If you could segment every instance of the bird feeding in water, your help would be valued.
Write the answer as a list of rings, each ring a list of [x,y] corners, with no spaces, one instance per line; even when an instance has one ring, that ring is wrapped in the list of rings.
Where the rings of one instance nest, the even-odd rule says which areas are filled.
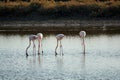
[[[37,35],[38,37],[38,54],[40,54],[40,47],[41,49],[43,54],[42,45],[43,34],[42,33],[38,33]]]
[[[36,46],[35,45],[35,40],[38,40],[38,54],[40,54],[40,47],[42,50],[42,42],[43,34],[41,33],[36,34],[38,35],[30,35],[29,38],[29,44],[27,48],[26,49],[26,56],[28,56],[28,53],[27,52],[30,46],[31,46],[31,42],[33,42],[33,50],[34,50]],[[42,52],[43,54],[43,49]]]
[[[65,35],[63,34],[57,34],[56,37],[57,41],[57,45],[55,49],[55,57],[57,54],[57,49],[60,42],[60,52],[62,49],[62,54],[61,52],[59,53],[63,55],[63,54],[62,42],[61,41]]]
[[[84,31],[80,31],[79,34],[80,38],[81,38],[84,50],[84,55],[85,53],[85,40],[86,32]]]

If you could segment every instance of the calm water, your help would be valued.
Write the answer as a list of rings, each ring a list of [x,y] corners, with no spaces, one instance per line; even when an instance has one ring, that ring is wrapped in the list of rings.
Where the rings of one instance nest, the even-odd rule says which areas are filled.
[[[43,44],[43,48],[44,52],[43,55],[33,55],[33,52],[32,45],[28,51],[29,55],[26,59],[25,52],[25,50],[28,45],[28,34],[24,35],[8,35],[0,34],[0,80],[120,80],[120,34],[113,34],[109,35],[104,34],[92,35],[87,35],[85,39],[86,47],[86,55],[83,55],[83,49],[81,43],[81,41],[78,35],[66,35],[62,41],[63,47],[64,56],[57,55],[59,56],[55,57],[55,53],[54,51],[56,46],[56,41],[55,34],[46,34],[44,35]],[[37,45],[37,41],[36,40],[36,44]],[[59,50],[58,48],[58,52],[59,54]],[[36,45],[36,49],[37,49],[37,47]]]

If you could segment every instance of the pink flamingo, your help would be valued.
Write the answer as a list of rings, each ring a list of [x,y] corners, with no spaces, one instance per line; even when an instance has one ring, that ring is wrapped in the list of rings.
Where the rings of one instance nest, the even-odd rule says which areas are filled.
[[[42,44],[43,34],[41,33],[39,33],[37,34],[38,38],[38,54],[40,54],[40,47],[42,50]],[[42,52],[43,54],[43,49]]]
[[[29,44],[27,48],[26,49],[26,56],[28,56],[27,50],[28,50],[31,45],[31,42],[33,42],[33,51],[35,47],[35,42],[34,41],[38,39],[38,54],[41,54],[39,53],[40,51],[40,47],[42,47],[42,42],[43,34],[41,33],[36,34],[38,35],[30,35],[29,38]],[[43,54],[43,51],[42,52]]]
[[[57,34],[56,37],[57,41],[57,45],[55,49],[55,57],[57,54],[57,49],[60,41],[60,47],[62,50],[62,56],[63,54],[62,44],[61,41],[65,35],[63,34]]]
[[[86,34],[86,32],[84,31],[80,31],[79,33],[80,39],[81,37],[84,48],[84,55],[85,53],[85,39],[84,41]]]

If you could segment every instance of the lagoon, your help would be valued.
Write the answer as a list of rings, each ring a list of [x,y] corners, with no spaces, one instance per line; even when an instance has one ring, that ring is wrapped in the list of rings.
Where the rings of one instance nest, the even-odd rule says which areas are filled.
[[[77,33],[71,32],[74,34],[64,32],[65,36],[63,40],[62,40],[64,56],[55,56],[55,50],[56,44],[57,42],[55,37],[56,33],[51,33],[53,34],[48,33],[44,34],[43,43],[43,49],[44,53],[40,55],[33,55],[33,52],[32,45],[28,51],[28,52],[30,56],[26,57],[25,52],[25,50],[28,45],[28,36],[32,33],[24,34],[0,34],[0,80],[119,80],[120,78],[120,35],[119,33],[111,34],[106,34],[102,33],[96,34],[87,34],[86,39],[85,37],[86,51],[84,56],[80,39]],[[37,40],[36,42],[36,50],[37,48]]]

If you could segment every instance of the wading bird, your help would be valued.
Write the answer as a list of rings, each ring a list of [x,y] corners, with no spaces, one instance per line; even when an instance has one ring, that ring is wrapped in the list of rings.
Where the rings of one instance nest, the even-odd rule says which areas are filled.
[[[80,31],[79,34],[80,38],[81,38],[84,50],[84,55],[85,53],[85,39],[84,41],[86,34],[86,32],[84,31]]]
[[[37,34],[38,38],[38,54],[40,54],[40,48],[42,51],[43,54],[42,45],[43,34],[42,33],[39,33]]]
[[[63,48],[62,48],[62,44],[61,41],[65,35],[64,34],[58,34],[56,35],[56,39],[57,39],[57,45],[55,49],[55,57],[57,55],[57,49],[60,42],[60,49],[62,49],[62,55],[63,55]],[[61,52],[60,52],[61,55]],[[61,50],[60,50],[61,51]]]
[[[38,40],[38,54],[40,54],[40,49],[42,46],[42,42],[43,34],[41,33],[36,34],[38,35],[30,35],[29,38],[29,44],[27,48],[26,49],[26,56],[28,56],[27,50],[28,50],[31,45],[31,42],[33,42],[33,51],[35,47],[35,40],[39,39]],[[43,51],[42,52],[43,54]]]

